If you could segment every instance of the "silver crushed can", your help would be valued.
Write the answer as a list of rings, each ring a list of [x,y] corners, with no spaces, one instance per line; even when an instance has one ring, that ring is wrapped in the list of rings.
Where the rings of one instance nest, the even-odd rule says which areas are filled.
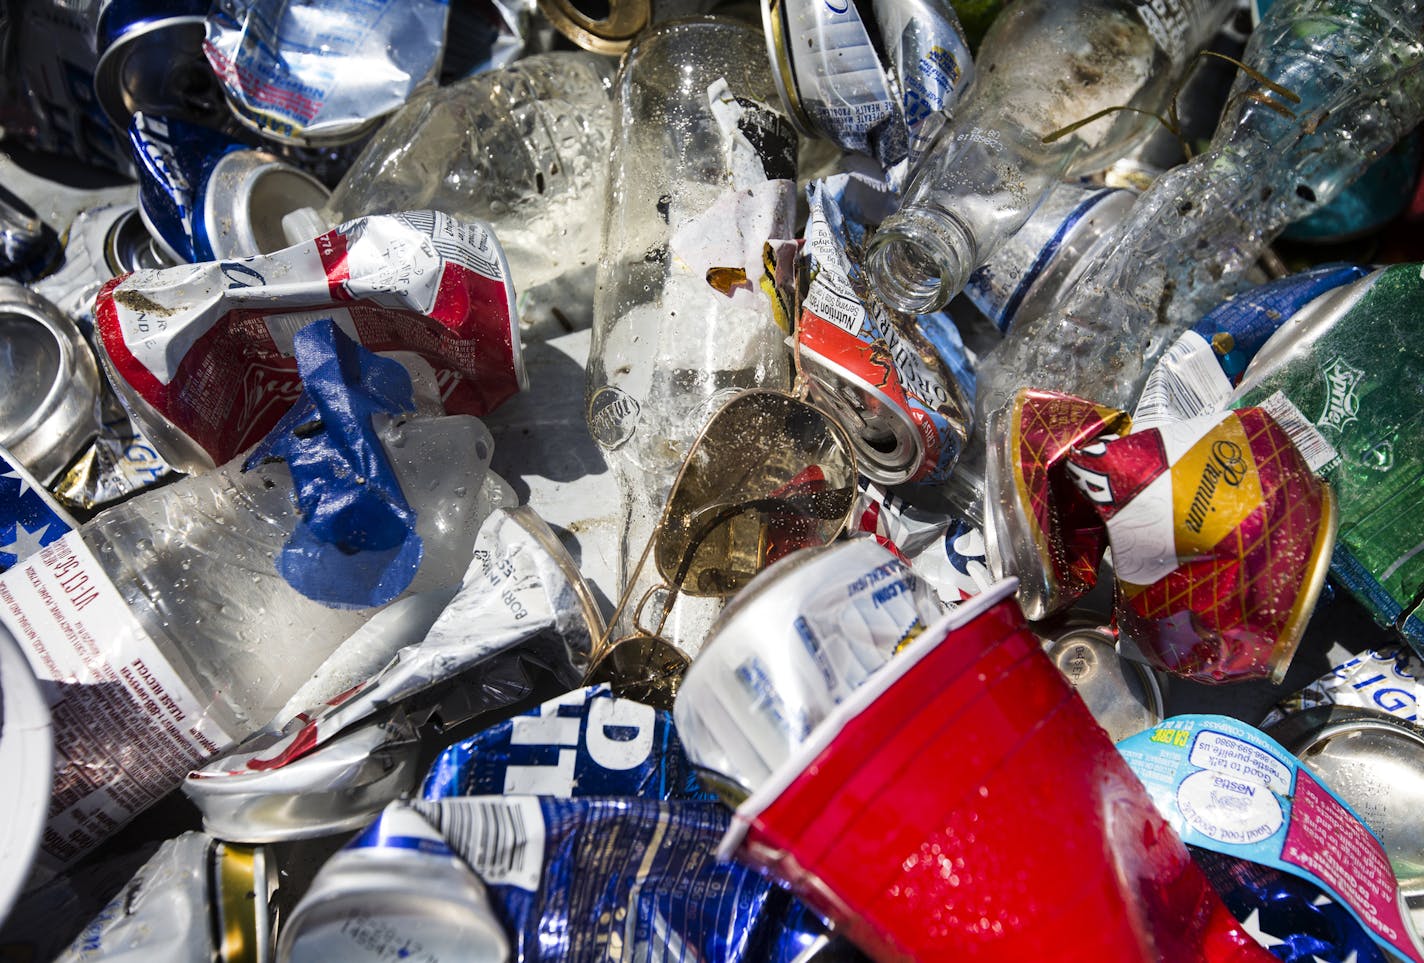
[[[1130,191],[1113,188],[1096,188],[1074,183],[1061,183],[1053,188],[1026,223],[984,264],[972,273],[964,289],[968,298],[1003,332],[1008,330],[1018,316],[1033,318],[1046,312],[1092,245],[1125,216],[1137,196]]]
[[[73,322],[50,301],[19,285],[0,281],[0,381],[6,388],[0,403],[0,447],[7,448],[40,482],[48,484],[76,457],[82,445],[99,431],[94,411],[100,385],[97,365],[91,349]]]
[[[1349,804],[1382,842],[1398,879],[1401,891],[1418,921],[1424,920],[1424,824],[1419,817],[1424,808],[1424,728],[1382,711],[1333,704],[1291,713],[1264,729]]]
[[[840,0],[762,0],[763,27],[777,87],[788,114],[803,135],[824,137],[845,150],[871,155],[888,169],[909,158],[912,162],[938,129],[938,119],[955,104],[973,79],[972,57],[952,5],[942,0],[875,0],[864,5]]]
[[[485,886],[428,822],[403,803],[392,803],[368,829],[324,865],[281,928],[276,958],[283,963],[325,963],[329,961],[406,959],[436,963],[501,963],[509,958],[510,944],[490,905]]]
[[[722,612],[684,678],[673,709],[678,733],[705,784],[735,806],[787,760],[821,720],[945,611],[930,588],[900,559],[871,539],[859,539],[797,552],[769,567],[745,587]]]
[[[282,0],[225,0],[207,18],[204,51],[233,112],[242,124],[273,140],[307,146],[349,143],[373,129],[386,115],[403,105],[416,89],[434,83],[444,47],[449,4],[440,0],[371,0],[357,5],[339,0],[309,0],[297,5]]]
[[[275,862],[266,848],[233,845],[197,832],[187,832],[164,842],[112,901],[89,924],[55,963],[81,963],[86,960],[151,958],[156,961],[211,961],[215,963],[270,963],[273,957],[276,894],[279,877]]]
[[[1094,717],[1115,743],[1158,724],[1164,719],[1164,697],[1161,679],[1150,666],[1119,656],[1113,635],[1107,629],[1093,626],[1073,627],[1054,638],[1044,640],[1044,649],[1056,666],[1078,693]]]

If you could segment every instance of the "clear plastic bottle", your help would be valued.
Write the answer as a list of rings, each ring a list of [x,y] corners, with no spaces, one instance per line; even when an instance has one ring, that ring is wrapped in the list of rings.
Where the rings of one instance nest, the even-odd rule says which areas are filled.
[[[642,35],[628,51],[617,85],[617,115],[603,256],[600,262],[587,386],[589,426],[623,491],[619,584],[624,587],[655,525],[677,471],[692,442],[721,403],[741,388],[790,386],[791,367],[783,330],[761,281],[767,240],[794,237],[796,134],[781,112],[761,33],[739,21],[708,17],[671,22]],[[683,597],[665,631],[693,653],[715,609]],[[657,581],[648,564],[634,596]],[[614,632],[625,631],[632,614],[630,605]]]
[[[303,596],[278,574],[275,561],[299,520],[290,474],[284,462],[265,462],[243,473],[240,460],[111,507],[80,528],[82,537],[143,628],[167,658],[215,700],[212,712],[231,717],[225,726],[242,733],[266,724],[339,643],[369,619],[376,609],[334,609]],[[487,429],[476,417],[448,416],[389,420],[379,432],[401,487],[417,516],[416,531],[424,546],[419,571],[402,596],[459,582],[469,564],[478,525],[489,512],[494,492],[485,486],[492,441]]]
[[[986,261],[1024,222],[1050,188],[1067,173],[1088,174],[1110,164],[1149,134],[1151,118],[1142,112],[1164,111],[1175,83],[1233,5],[1232,0],[1077,0],[1026,0],[1008,6],[993,22],[976,57],[976,84],[912,174],[898,212],[883,222],[868,249],[868,266],[874,288],[887,303],[908,313],[923,314],[939,308],[963,288],[971,272]],[[1044,138],[1103,109],[1120,106],[1134,109],[1117,111],[1046,144]]]
[[[490,222],[505,252],[517,291],[522,292],[597,261],[599,235],[591,228],[602,221],[612,123],[610,59],[579,51],[536,54],[506,67],[416,94],[371,140],[336,187],[324,213],[329,224],[368,214],[434,209],[462,219]]]
[[[111,508],[0,576],[0,632],[18,640],[35,673],[49,685],[55,755],[53,799],[39,866],[51,871],[63,868],[178,785],[189,769],[266,724],[339,643],[379,610],[377,606],[333,608],[304,596],[278,573],[278,558],[300,522],[287,463],[268,459],[244,472],[237,460],[205,474],[194,475]],[[399,597],[459,582],[471,562],[478,526],[504,494],[503,483],[486,471],[493,441],[481,421],[470,416],[412,416],[375,416],[373,423],[414,519],[423,552],[413,578]],[[402,537],[387,556],[358,553],[355,558],[385,566],[406,543]],[[368,515],[343,518],[342,526],[357,525],[381,523]]]
[[[1294,103],[1271,94],[1248,76],[1239,76],[1210,149],[1191,161],[1164,174],[1087,256],[1076,281],[1044,315],[1022,318],[979,370],[977,405],[982,419],[1004,406],[1020,386],[1071,392],[1109,406],[1130,409],[1152,364],[1186,327],[1246,281],[1246,271],[1283,227],[1332,199],[1376,158],[1424,118],[1424,7],[1413,0],[1276,0],[1250,38],[1243,61],[1300,99]]]

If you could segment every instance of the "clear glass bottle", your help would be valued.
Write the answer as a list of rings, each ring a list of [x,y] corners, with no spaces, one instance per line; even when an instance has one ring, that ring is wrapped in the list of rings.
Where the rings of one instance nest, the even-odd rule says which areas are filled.
[[[368,214],[435,209],[460,219],[489,221],[503,247],[517,291],[522,292],[592,263],[598,258],[598,233],[590,227],[602,221],[612,123],[610,59],[582,52],[536,54],[508,66],[448,85],[419,92],[381,128],[337,185],[324,213],[330,224]]]
[[[659,517],[675,475],[692,442],[721,403],[742,388],[790,386],[791,367],[783,330],[761,281],[767,240],[794,237],[796,134],[781,111],[760,32],[738,21],[706,16],[669,23],[643,34],[629,50],[616,85],[616,120],[603,255],[599,267],[587,385],[589,425],[623,491],[619,585],[625,588]],[[716,607],[683,597],[665,627],[665,634],[693,654]],[[642,590],[657,581],[650,563],[614,631],[615,638],[627,628]]]
[[[1247,282],[1246,272],[1283,227],[1332,199],[1424,117],[1424,7],[1412,0],[1276,0],[1250,38],[1243,61],[1299,99],[1288,103],[1245,75],[1239,76],[1209,150],[1163,175],[1087,256],[1075,282],[1044,315],[1020,320],[979,369],[977,406],[982,419],[1004,406],[1021,386],[1070,392],[1108,406],[1130,409],[1154,361],[1188,325]]]
[[[883,222],[867,250],[871,280],[883,300],[904,312],[922,314],[938,309],[963,288],[971,272],[986,261],[1025,221],[1050,188],[1067,174],[1087,174],[1105,167],[1148,135],[1152,118],[1139,111],[1163,112],[1177,80],[1232,6],[1232,0],[1077,0],[1026,0],[1008,6],[991,25],[976,59],[976,84],[912,174],[898,212]],[[1109,107],[1132,107],[1112,113],[1048,143],[1044,138]]]

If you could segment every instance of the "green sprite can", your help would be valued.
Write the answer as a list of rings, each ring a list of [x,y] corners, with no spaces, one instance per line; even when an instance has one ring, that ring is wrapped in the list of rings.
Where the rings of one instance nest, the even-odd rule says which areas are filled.
[[[1390,265],[1315,299],[1285,322],[1253,359],[1229,404],[1233,407],[1260,406],[1270,412],[1296,443],[1312,468],[1332,484],[1339,502],[1339,533],[1331,565],[1332,575],[1367,607],[1379,622],[1398,629],[1416,651],[1424,654],[1424,474],[1424,341],[1419,335],[1424,314],[1424,264]]]

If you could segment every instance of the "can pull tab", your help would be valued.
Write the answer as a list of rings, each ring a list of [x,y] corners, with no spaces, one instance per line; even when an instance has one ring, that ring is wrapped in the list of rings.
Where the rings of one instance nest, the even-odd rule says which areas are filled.
[[[281,219],[281,229],[288,245],[297,245],[318,237],[334,227],[322,213],[311,207],[302,207],[285,214]]]

